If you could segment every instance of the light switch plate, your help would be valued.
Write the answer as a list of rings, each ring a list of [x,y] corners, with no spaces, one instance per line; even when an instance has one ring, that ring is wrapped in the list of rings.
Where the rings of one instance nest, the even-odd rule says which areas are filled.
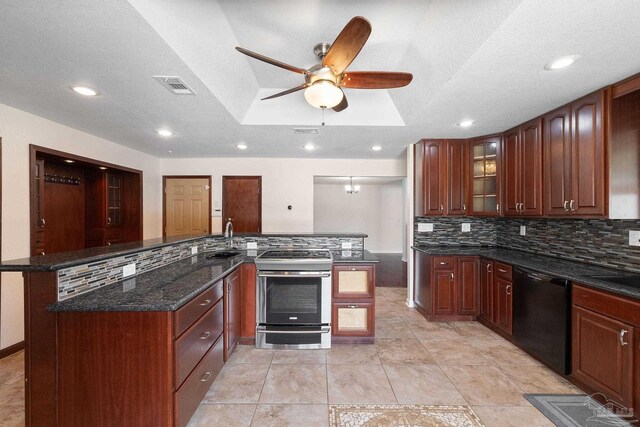
[[[629,245],[632,246],[640,246],[640,231],[638,230],[630,230],[629,233]]]
[[[461,231],[464,232],[470,232],[471,230],[470,223],[462,223],[461,227]]]
[[[137,264],[134,263],[130,264],[123,266],[122,275],[123,273],[123,278],[131,276],[136,274],[136,265]]]
[[[526,234],[526,226],[522,225],[521,224],[519,232],[520,236],[525,236]]]
[[[352,249],[352,243],[350,242],[343,242],[341,246],[342,249]]]
[[[198,249],[197,246],[193,246],[192,248],[191,246],[191,254],[194,255],[198,253]]]
[[[418,232],[433,232],[433,223],[418,223]]]
[[[257,249],[257,242],[247,242],[247,249]]]

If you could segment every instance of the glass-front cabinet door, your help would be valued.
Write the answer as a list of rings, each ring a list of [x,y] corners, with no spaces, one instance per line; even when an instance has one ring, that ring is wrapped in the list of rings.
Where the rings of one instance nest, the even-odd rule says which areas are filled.
[[[471,204],[471,215],[479,215],[496,216],[500,214],[500,164],[499,160],[501,139],[499,135],[477,138],[470,141],[469,158],[470,156]]]

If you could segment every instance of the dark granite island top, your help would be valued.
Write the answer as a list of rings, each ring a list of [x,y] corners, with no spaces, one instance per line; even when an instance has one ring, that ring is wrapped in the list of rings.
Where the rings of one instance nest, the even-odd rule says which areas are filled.
[[[600,278],[604,276],[611,276],[640,275],[639,273],[613,269],[580,262],[567,260],[510,249],[484,246],[417,246],[412,248],[430,255],[473,256],[477,256],[502,262],[527,269],[569,280],[574,283],[579,283],[614,293],[640,299],[640,281],[635,285],[627,285],[619,284]]]

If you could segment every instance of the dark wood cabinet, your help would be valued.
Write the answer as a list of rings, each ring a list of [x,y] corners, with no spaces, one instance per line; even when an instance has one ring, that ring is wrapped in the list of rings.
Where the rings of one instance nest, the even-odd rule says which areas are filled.
[[[478,315],[480,311],[479,286],[479,261],[477,257],[457,257],[457,289],[458,293],[457,298],[457,313],[461,315],[469,315],[474,316]]]
[[[373,342],[375,334],[375,280],[376,268],[375,264],[342,264],[334,265],[332,272],[332,342]]]
[[[501,180],[501,135],[492,135],[473,139],[468,141],[468,161],[469,179],[467,184],[470,201],[469,202],[469,214],[476,216],[496,216],[500,214]]]
[[[606,212],[605,199],[605,174],[606,156],[603,127],[603,107],[605,92],[600,91],[577,100],[566,106],[547,114],[543,117],[544,179],[544,214],[551,216],[577,215],[582,216],[604,216]]]
[[[503,181],[504,195],[504,202],[503,211],[505,215],[536,216],[542,215],[542,120],[538,118],[504,133],[504,177]]]
[[[493,302],[494,280],[493,271],[494,265],[493,261],[481,259],[479,265],[479,283],[480,305],[480,317],[485,320],[492,322],[493,320]]]
[[[415,260],[414,267],[414,303],[417,309],[429,320],[474,320],[479,313],[479,304],[478,275],[479,263],[478,257],[450,256],[430,256],[419,251],[414,251]]]
[[[224,360],[227,361],[235,349],[238,344],[240,333],[240,325],[241,321],[240,312],[240,269],[237,269],[224,278]]]
[[[640,400],[640,388],[638,384],[640,377],[640,352],[638,345],[640,322],[640,301],[607,293],[574,283],[572,297],[572,376],[586,386],[587,390],[598,392],[619,404],[637,411]]]
[[[510,336],[512,333],[512,282],[501,278],[496,277],[494,280],[494,324]]]
[[[421,141],[414,146],[414,194],[415,216],[423,216],[462,215],[466,214],[466,142],[462,140],[427,140]]]
[[[105,227],[116,227],[122,225],[122,178],[121,174],[108,172],[105,179],[106,185],[106,198],[105,202],[106,210],[106,216]]]
[[[45,254],[45,234],[46,221],[44,217],[44,188],[45,178],[44,159],[36,159],[34,166],[34,176],[35,182],[33,187],[32,196],[34,200],[31,203],[34,208],[31,219],[33,223],[32,226],[34,242],[32,245],[33,251],[32,256]]]
[[[126,241],[123,226],[123,176],[118,173],[101,171],[86,174],[87,187],[86,202],[86,247],[101,246],[108,246]]]

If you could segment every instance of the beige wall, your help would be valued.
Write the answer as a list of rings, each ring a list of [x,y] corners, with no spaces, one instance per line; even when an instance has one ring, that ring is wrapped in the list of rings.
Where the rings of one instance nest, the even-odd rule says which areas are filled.
[[[144,239],[161,236],[161,181],[159,177],[159,160],[154,157],[22,111],[0,104],[0,134],[2,144],[2,259],[7,260],[29,256],[29,143],[133,168],[143,171],[144,185],[143,189]],[[21,273],[2,273],[2,279],[0,317],[0,349],[23,340],[23,294]]]
[[[396,160],[295,159],[286,158],[206,158],[202,159],[161,159],[160,168],[162,175],[212,175],[212,192],[213,209],[221,209],[221,196],[222,175],[262,175],[262,218],[263,232],[313,232],[314,198],[314,176],[406,176],[406,163],[404,159]],[[222,223],[220,214],[214,212],[212,227],[214,232],[221,231]],[[292,205],[292,210],[287,209],[287,205]]]

